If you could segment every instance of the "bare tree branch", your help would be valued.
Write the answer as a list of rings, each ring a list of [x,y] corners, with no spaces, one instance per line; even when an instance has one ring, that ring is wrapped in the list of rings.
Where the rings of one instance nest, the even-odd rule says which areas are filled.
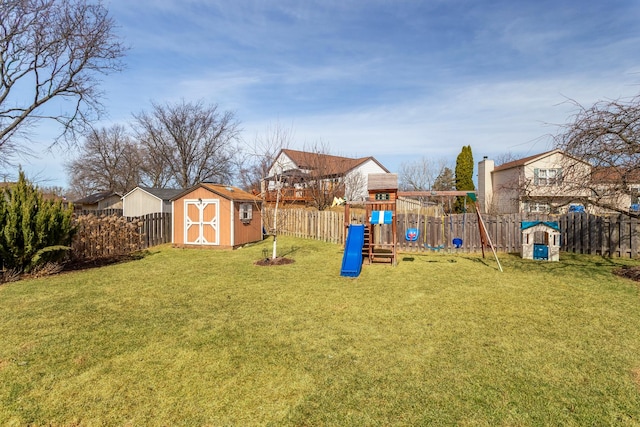
[[[630,99],[622,99],[599,101],[588,108],[572,100],[577,110],[567,124],[563,125],[555,139],[556,146],[568,155],[563,165],[563,186],[572,189],[579,201],[610,211],[629,213],[630,204],[637,203],[640,189],[640,95]],[[634,217],[638,213],[631,212]]]
[[[449,167],[449,162],[445,159],[439,159],[439,160],[423,157],[418,160],[401,163],[399,176],[401,189],[409,191],[420,191],[432,189],[438,177],[446,167]]]
[[[86,131],[89,123],[100,115],[102,108],[100,101],[102,94],[98,88],[98,75],[121,70],[122,66],[121,60],[126,50],[114,34],[115,25],[106,8],[99,3],[93,5],[85,0],[0,0],[0,151],[6,159],[21,152],[31,152],[17,138],[26,137],[30,128],[39,120],[54,120],[63,127],[59,136],[71,141],[81,132]]]
[[[276,156],[282,149],[286,148],[290,145],[293,134],[293,130],[277,125],[270,129],[260,138],[256,138],[252,151],[250,155],[258,160],[256,163],[256,170],[262,174],[261,181],[261,185],[263,191],[276,191],[276,200],[273,212],[273,216],[265,215],[263,218],[265,225],[273,236],[272,255],[272,259],[277,258],[277,237],[281,230],[281,214],[282,192],[285,184],[283,171],[286,165],[281,163]],[[270,172],[274,172],[274,179],[268,182],[262,181],[269,176]],[[269,162],[266,170],[261,169],[267,160]]]
[[[153,103],[151,113],[142,112],[134,116],[136,120],[136,130],[140,143],[149,155],[166,165],[171,177],[171,182],[181,188],[187,188],[200,182],[209,181],[220,183],[231,183],[238,150],[237,144],[239,137],[238,125],[232,112],[220,112],[216,105],[205,106],[202,102],[190,103],[183,101],[176,104],[168,104],[164,105]]]
[[[74,193],[85,196],[98,191],[111,190],[123,194],[132,189],[139,183],[141,178],[140,173],[143,160],[138,148],[129,136],[123,126],[115,125],[107,129],[94,129],[87,137],[78,157],[64,165],[70,177],[70,184]]]

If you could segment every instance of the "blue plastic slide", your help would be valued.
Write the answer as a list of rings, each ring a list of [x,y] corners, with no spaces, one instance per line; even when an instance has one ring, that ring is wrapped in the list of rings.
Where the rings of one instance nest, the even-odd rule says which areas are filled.
[[[364,242],[364,225],[349,225],[343,258],[341,272],[341,276],[352,277],[356,277],[360,275],[362,264],[362,253]]]

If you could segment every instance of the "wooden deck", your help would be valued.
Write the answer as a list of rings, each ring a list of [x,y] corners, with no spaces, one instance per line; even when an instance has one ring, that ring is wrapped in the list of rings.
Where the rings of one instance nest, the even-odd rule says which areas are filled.
[[[281,190],[280,199],[281,202],[290,203],[309,203],[317,199],[314,195],[315,189],[307,189],[285,188]],[[276,190],[264,192],[264,201],[270,203],[275,203],[278,195]],[[326,197],[328,197],[331,193],[331,197],[344,197],[344,191],[334,194],[331,192],[327,192]]]

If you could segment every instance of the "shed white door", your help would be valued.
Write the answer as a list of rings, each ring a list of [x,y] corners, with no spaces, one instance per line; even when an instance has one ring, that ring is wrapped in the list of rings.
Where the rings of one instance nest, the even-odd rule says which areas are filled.
[[[219,245],[219,200],[215,199],[204,199],[190,200],[188,199],[184,201],[185,222],[184,227],[185,233],[184,244],[213,245]]]

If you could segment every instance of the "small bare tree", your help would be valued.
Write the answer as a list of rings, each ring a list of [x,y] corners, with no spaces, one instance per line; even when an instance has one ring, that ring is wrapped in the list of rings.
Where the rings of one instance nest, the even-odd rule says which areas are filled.
[[[122,68],[121,60],[126,50],[114,33],[115,23],[109,16],[106,8],[100,3],[93,4],[85,0],[1,0],[0,6],[0,166],[11,165],[16,156],[31,153],[29,147],[16,138],[28,138],[29,130],[39,120],[52,120],[59,123],[62,128],[60,135],[72,140],[79,132],[84,132],[88,124],[100,115],[102,94],[98,87],[98,76],[118,71]]]
[[[262,192],[263,181],[269,174],[269,168],[273,165],[276,156],[280,150],[278,144],[274,144],[269,140],[265,141],[264,139],[260,140],[256,139],[252,145],[247,147],[242,157],[241,164],[239,168],[239,178],[242,188],[246,191],[258,194]]]
[[[345,191],[344,196],[346,200],[351,201],[365,201],[367,194],[367,189],[368,181],[367,176],[360,171],[356,171],[347,174],[344,178],[344,185]]]
[[[279,215],[282,202],[282,193],[285,186],[285,176],[282,172],[286,165],[279,163],[277,156],[281,150],[288,147],[293,136],[292,130],[283,127],[278,124],[272,128],[268,129],[263,136],[256,139],[252,147],[249,147],[248,158],[243,169],[249,171],[244,179],[250,182],[260,175],[260,183],[262,192],[271,190],[276,192],[276,199],[272,217],[264,216],[263,218],[271,235],[273,235],[272,255],[272,259],[277,259],[277,238],[280,231]],[[263,180],[268,177],[271,179],[268,183]]]

